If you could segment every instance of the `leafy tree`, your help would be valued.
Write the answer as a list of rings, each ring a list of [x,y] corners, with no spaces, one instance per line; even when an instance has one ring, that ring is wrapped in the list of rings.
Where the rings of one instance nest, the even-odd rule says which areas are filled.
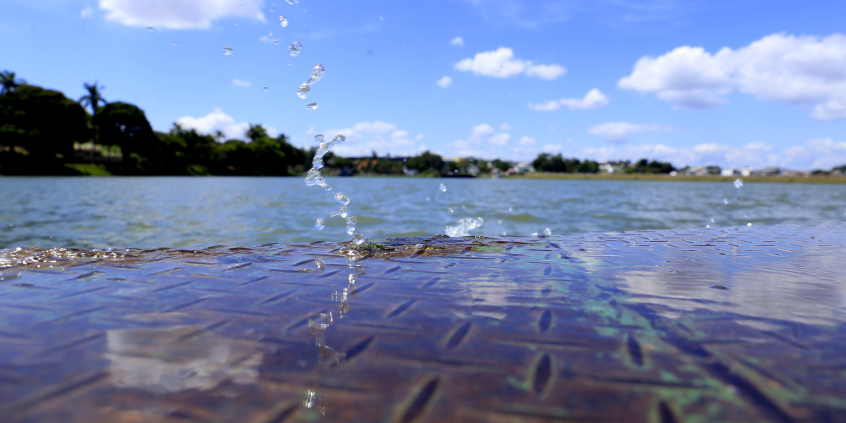
[[[99,131],[99,143],[105,145],[116,145],[120,147],[123,153],[125,162],[134,154],[140,158],[146,158],[152,154],[156,142],[155,135],[145,115],[144,111],[134,105],[121,102],[112,102],[101,108],[96,118],[97,127]]]
[[[31,85],[22,84],[0,96],[0,143],[10,148],[1,160],[2,174],[62,174],[66,171],[63,162],[70,160],[74,154],[73,142],[84,142],[90,139],[86,112],[78,103],[65,97],[61,92],[46,89]]]
[[[260,124],[250,124],[248,129],[246,135],[251,141],[255,141],[260,139],[269,137],[267,132],[265,128]]]
[[[100,90],[105,89],[105,87],[97,88],[97,80],[92,84],[84,83],[83,86],[88,92],[88,94],[80,98],[80,104],[84,107],[90,106],[92,111],[92,120],[94,132],[94,142],[95,144],[99,142],[98,138],[99,132],[97,125],[97,113],[101,103],[105,106],[107,104],[106,100],[101,96]]]
[[[414,156],[407,159],[406,164],[406,168],[417,170],[420,172],[424,172],[428,170],[439,172],[444,168],[444,161],[440,155],[434,154],[428,151],[426,151],[418,156]]]
[[[16,89],[19,85],[26,84],[25,80],[15,78],[16,74],[13,72],[6,70],[2,71],[4,72],[0,72],[0,84],[2,84],[2,88],[0,88],[0,95],[12,92]]]

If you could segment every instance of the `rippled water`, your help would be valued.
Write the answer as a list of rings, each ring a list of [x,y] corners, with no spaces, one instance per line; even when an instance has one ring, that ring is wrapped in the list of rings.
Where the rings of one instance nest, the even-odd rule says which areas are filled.
[[[358,217],[357,228],[371,239],[441,234],[462,219],[482,217],[483,225],[469,233],[488,236],[542,234],[547,227],[554,234],[601,231],[741,225],[846,220],[846,185],[747,183],[737,190],[732,183],[694,182],[530,180],[379,178],[326,178],[334,192],[341,192],[352,198],[348,211]],[[0,226],[0,249],[22,246],[88,248],[235,245],[257,245],[272,242],[294,242],[349,239],[344,219],[328,216],[339,204],[323,190],[309,189],[301,178],[166,177],[156,178],[28,178],[0,177]],[[325,218],[325,230],[315,228],[316,218]],[[438,189],[442,182],[448,190]]]

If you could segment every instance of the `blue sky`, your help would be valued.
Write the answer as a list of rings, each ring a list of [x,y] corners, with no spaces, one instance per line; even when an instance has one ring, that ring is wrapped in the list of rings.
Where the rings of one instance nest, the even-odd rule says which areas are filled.
[[[100,81],[106,100],[131,102],[144,109],[155,130],[166,131],[177,121],[202,131],[222,130],[232,137],[242,137],[247,123],[260,123],[291,138],[296,146],[312,145],[314,134],[345,134],[349,141],[337,150],[344,155],[414,154],[427,149],[444,155],[529,160],[544,151],[585,159],[662,159],[678,165],[779,166],[798,169],[827,168],[846,163],[846,2],[812,1],[538,0],[444,0],[425,2],[396,1],[276,0],[0,0],[0,69],[12,70],[30,83],[60,90],[73,99],[83,95],[83,82]],[[326,73],[303,101],[295,94],[317,63],[325,66]],[[294,41],[302,42],[301,54],[292,58],[287,47]],[[279,15],[287,16],[288,27],[281,27]],[[306,110],[309,102],[318,102],[317,110]]]

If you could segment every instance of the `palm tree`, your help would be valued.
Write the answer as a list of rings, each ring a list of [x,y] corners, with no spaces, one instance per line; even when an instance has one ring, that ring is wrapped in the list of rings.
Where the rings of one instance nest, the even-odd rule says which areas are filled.
[[[80,98],[80,102],[83,107],[91,106],[92,110],[92,124],[94,131],[94,144],[97,144],[98,140],[97,115],[97,109],[101,102],[104,106],[108,103],[101,95],[100,90],[105,89],[105,87],[97,87],[97,80],[94,84],[83,83],[84,87],[88,92],[88,94]],[[93,158],[93,151],[92,156]]]
[[[25,80],[15,78],[16,73],[6,70],[0,73],[0,83],[2,84],[2,88],[0,90],[0,95],[2,95],[14,91],[19,85],[27,83]]]

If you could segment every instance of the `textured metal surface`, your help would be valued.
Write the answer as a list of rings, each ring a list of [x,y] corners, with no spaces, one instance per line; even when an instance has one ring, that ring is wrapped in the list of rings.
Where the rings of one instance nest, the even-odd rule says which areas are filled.
[[[0,270],[0,422],[287,422],[313,420],[377,422],[472,421],[511,422],[720,422],[846,422],[846,226],[834,223],[813,226],[782,226],[685,231],[650,231],[539,238],[394,240],[394,250],[350,262],[335,243],[185,250],[131,251],[125,259],[103,254],[50,261],[46,252],[13,254],[18,264]]]

